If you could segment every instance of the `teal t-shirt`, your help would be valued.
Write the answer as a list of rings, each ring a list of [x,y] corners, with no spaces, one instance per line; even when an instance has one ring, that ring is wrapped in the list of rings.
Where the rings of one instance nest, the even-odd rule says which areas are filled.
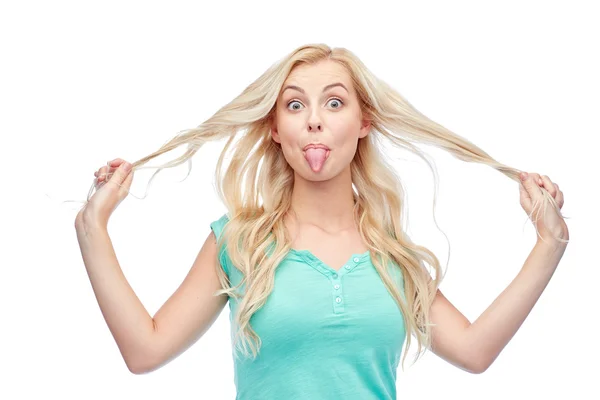
[[[401,311],[374,268],[369,253],[354,254],[339,271],[326,265],[309,251],[292,249],[276,269],[274,288],[263,307],[252,316],[250,324],[262,341],[257,358],[234,358],[234,381],[238,400],[274,399],[279,400],[330,400],[335,399],[354,400],[373,400],[396,399],[396,377],[406,333]],[[242,273],[232,265],[225,247],[220,254],[221,265],[234,287],[242,280]],[[228,218],[226,214],[209,225],[218,239]],[[403,279],[400,268],[389,268],[403,295]],[[229,297],[230,323],[238,309],[238,301]],[[231,323],[231,338],[236,333]]]

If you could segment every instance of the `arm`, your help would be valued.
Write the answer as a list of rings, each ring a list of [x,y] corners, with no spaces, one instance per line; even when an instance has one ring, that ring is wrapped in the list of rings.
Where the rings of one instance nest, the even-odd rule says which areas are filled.
[[[482,314],[475,322],[471,323],[447,300],[439,290],[431,307],[431,317],[434,324],[432,350],[436,354],[452,364],[471,373],[482,373],[490,366],[520,327],[541,295],[552,276],[567,246],[561,245],[553,245],[537,242],[518,275]]]
[[[227,296],[212,296],[220,287],[216,272],[217,261],[216,250],[216,240],[212,231],[206,240],[185,280],[177,290],[152,318],[141,303],[124,276],[119,264],[106,228],[90,226],[76,225],[77,235],[84,263],[95,295],[102,313],[129,370],[136,374],[152,371],[178,355],[197,341],[216,319],[227,301]]]
[[[103,316],[110,330],[129,369],[134,365],[139,354],[145,351],[148,339],[154,328],[152,319],[128,283],[120,268],[109,236],[105,228],[86,225],[85,227],[77,226],[77,236],[84,263],[96,298]]]

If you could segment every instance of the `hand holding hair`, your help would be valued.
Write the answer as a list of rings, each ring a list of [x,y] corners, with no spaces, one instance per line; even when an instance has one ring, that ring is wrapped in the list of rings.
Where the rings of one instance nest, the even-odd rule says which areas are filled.
[[[93,174],[96,176],[95,183],[95,187],[96,191],[85,206],[81,209],[76,218],[76,226],[80,224],[93,224],[104,228],[107,226],[109,217],[128,194],[133,178],[132,164],[120,158],[117,158],[110,161]]]
[[[538,234],[538,242],[543,242],[555,245],[567,245],[557,239],[569,240],[569,235],[568,228],[564,219],[560,214],[560,210],[564,203],[564,197],[563,192],[559,189],[558,184],[552,182],[547,175],[540,176],[538,173],[528,173],[523,172],[520,174],[521,180],[519,183],[521,205],[533,222]],[[558,208],[559,213],[554,207],[545,207],[542,211],[540,205],[544,204],[544,196],[542,188],[546,190],[554,200]]]

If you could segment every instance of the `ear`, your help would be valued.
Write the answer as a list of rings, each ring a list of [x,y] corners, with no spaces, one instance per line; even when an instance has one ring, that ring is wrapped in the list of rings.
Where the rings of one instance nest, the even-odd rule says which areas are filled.
[[[366,119],[363,119],[361,123],[361,127],[359,135],[359,138],[363,138],[367,136],[371,129],[371,121]]]
[[[271,135],[273,139],[276,143],[281,143],[277,128],[277,126],[275,122],[271,123],[271,129],[270,127],[271,133]]]

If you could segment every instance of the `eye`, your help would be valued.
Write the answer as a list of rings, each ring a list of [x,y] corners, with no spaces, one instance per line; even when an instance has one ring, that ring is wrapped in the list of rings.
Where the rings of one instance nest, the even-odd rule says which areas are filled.
[[[296,100],[294,100],[290,101],[287,105],[288,109],[289,109],[291,104],[296,103],[301,104],[300,102]],[[300,108],[293,108],[293,110],[297,110]]]
[[[332,101],[339,103],[339,105],[333,108],[340,108],[343,103],[342,100],[341,100],[337,98],[333,98],[329,100]]]
[[[328,102],[328,103],[334,101],[335,103],[336,101],[338,105],[332,108],[336,109],[340,108],[342,104],[343,105],[344,104],[342,100],[337,98],[331,98]],[[288,109],[290,109],[290,105],[291,105],[294,103],[302,104],[297,100],[291,100],[287,105]],[[299,110],[299,108],[297,107],[293,107],[292,110]]]

